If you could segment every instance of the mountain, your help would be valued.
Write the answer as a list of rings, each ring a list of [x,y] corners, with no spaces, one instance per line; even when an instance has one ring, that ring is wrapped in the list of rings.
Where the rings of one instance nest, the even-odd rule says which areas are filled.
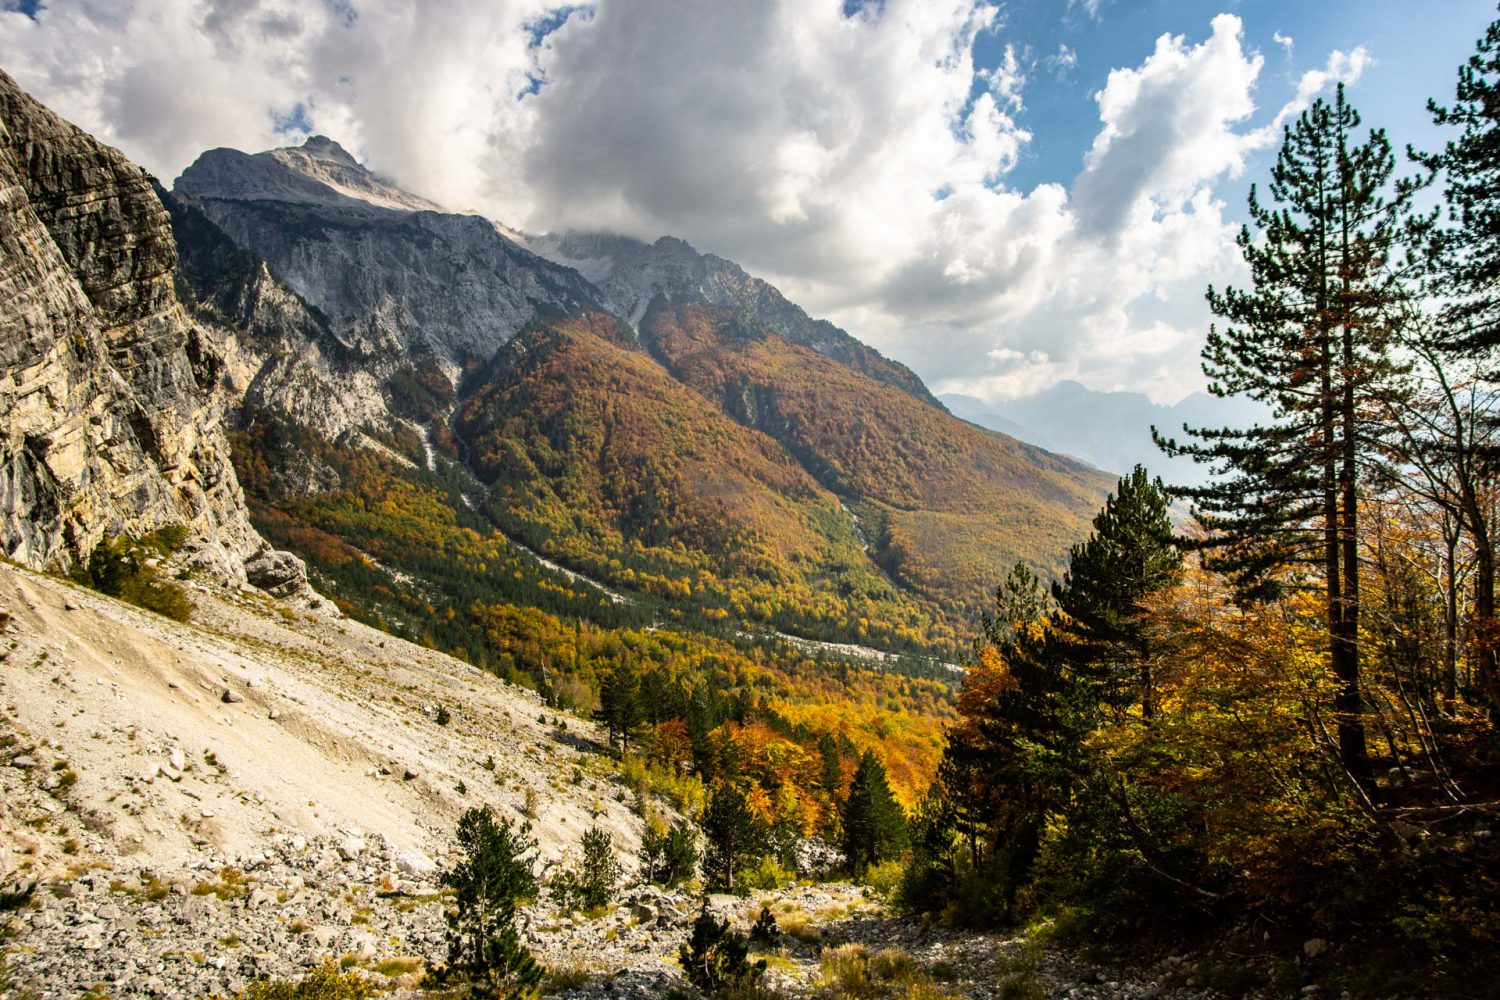
[[[735,263],[711,254],[701,254],[683,240],[665,236],[650,244],[627,237],[600,233],[568,232],[560,235],[527,238],[527,245],[549,259],[576,268],[602,291],[604,307],[636,325],[657,297],[674,304],[693,304],[731,310],[749,322],[785,337],[790,342],[817,351],[883,383],[893,386],[937,407],[942,406],[910,368],[885,357],[826,320],[815,320],[766,281],[750,276]]]
[[[807,638],[953,655],[1000,575],[1017,559],[1054,573],[1110,483],[1091,469],[954,419],[910,371],[802,310],[738,266],[667,237],[652,244],[596,233],[530,238],[475,216],[438,212],[376,178],[330,141],[315,137],[301,148],[248,155],[225,149],[202,154],[167,196],[182,253],[178,283],[222,344],[228,382],[239,395],[237,457],[260,526],[274,542],[299,550],[351,611],[485,658],[492,655],[466,624],[473,589],[613,624],[653,615],[709,627],[785,630]],[[428,581],[430,615],[388,597],[401,587],[364,578],[350,568],[362,562]],[[396,536],[392,519],[355,518],[355,510],[421,510],[427,529]],[[449,523],[492,540],[477,546],[439,526]],[[480,579],[443,568],[484,565]],[[751,414],[746,393],[767,403]],[[375,466],[349,449],[383,457]]]
[[[332,141],[314,136],[303,148],[250,154],[220,148],[203,153],[174,183],[174,193],[214,223],[237,246],[259,256],[282,285],[318,310],[335,340],[381,377],[413,361],[430,365],[452,377],[467,363],[485,361],[541,311],[570,312],[594,306],[597,291],[574,270],[553,264],[510,239],[495,224],[477,216],[443,212],[376,179]]]
[[[84,559],[106,535],[140,535],[169,525],[184,524],[199,562],[230,578],[245,579],[241,561],[264,546],[249,523],[220,421],[224,401],[216,389],[220,361],[173,293],[177,255],[167,214],[142,170],[43,108],[0,72],[0,283],[6,301],[0,311],[0,543],[6,556],[31,566],[66,569]]]
[[[843,500],[865,537],[870,557],[905,590],[944,604],[980,610],[996,579],[1017,561],[1027,561],[1045,573],[1059,571],[1068,548],[1113,482],[1079,463],[968,424],[901,391],[746,322],[735,314],[692,307],[659,307],[648,316],[641,333],[650,350],[673,375],[719,405],[736,420],[776,438],[827,489]]]
[[[1207,470],[1185,458],[1168,459],[1153,442],[1150,429],[1154,426],[1165,435],[1181,437],[1183,423],[1193,427],[1248,426],[1262,415],[1259,406],[1242,398],[1222,399],[1197,391],[1171,406],[1154,403],[1144,393],[1091,391],[1075,381],[1064,381],[1029,396],[991,402],[956,394],[944,394],[941,399],[953,413],[975,424],[1007,433],[1046,449],[1079,458],[1099,468],[1122,474],[1139,463],[1171,484],[1197,485],[1207,480]]]

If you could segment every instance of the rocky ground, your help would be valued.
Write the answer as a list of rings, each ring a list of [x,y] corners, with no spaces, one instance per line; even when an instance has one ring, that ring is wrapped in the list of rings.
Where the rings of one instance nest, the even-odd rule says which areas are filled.
[[[169,873],[146,868],[95,869],[41,886],[29,905],[9,916],[11,995],[44,998],[80,995],[135,997],[231,996],[256,977],[294,978],[328,961],[360,971],[400,996],[415,992],[427,962],[442,958],[444,897],[430,873],[416,871],[387,842],[350,837],[334,840],[282,835],[269,842],[262,853],[216,868],[209,862]],[[1168,984],[1185,978],[1170,968],[1121,979],[1012,938],[927,928],[917,921],[887,919],[860,888],[838,883],[793,887],[744,898],[710,896],[709,905],[744,931],[764,904],[774,909],[783,931],[777,943],[760,949],[769,963],[768,984],[785,995],[835,995],[870,955],[866,995],[942,997],[1197,998],[1202,992]],[[593,915],[560,911],[544,901],[523,911],[524,941],[550,970],[549,992],[575,997],[662,996],[683,986],[675,955],[688,933],[700,901],[688,893],[636,886],[623,890],[618,905]]]
[[[255,977],[294,978],[328,960],[374,978],[397,995],[415,990],[427,963],[443,958],[444,902],[437,875],[452,856],[455,820],[471,804],[532,824],[543,878],[594,824],[611,833],[628,873],[617,904],[599,913],[560,912],[544,899],[524,912],[525,941],[552,972],[549,992],[583,997],[662,996],[685,989],[675,958],[701,902],[692,893],[629,885],[642,824],[592,724],[546,711],[534,696],[461,663],[348,621],[309,591],[280,603],[257,591],[194,587],[194,623],[182,625],[44,575],[0,564],[0,998],[233,996]],[[1125,975],[1013,937],[959,932],[886,917],[860,887],[833,883],[795,886],[745,898],[711,897],[710,906],[747,930],[764,904],[777,915],[783,934],[761,949],[768,962],[767,984],[788,996],[1186,998],[1204,995],[1181,960]]]

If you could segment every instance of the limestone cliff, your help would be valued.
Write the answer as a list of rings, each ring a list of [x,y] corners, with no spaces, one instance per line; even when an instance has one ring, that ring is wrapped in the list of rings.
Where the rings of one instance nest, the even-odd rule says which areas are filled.
[[[143,170],[36,103],[0,71],[0,552],[27,565],[63,569],[88,553],[106,533],[142,533],[173,522],[187,525],[201,561],[226,576],[243,579],[242,558],[264,546],[249,524],[220,423],[220,361],[181,306],[172,287],[176,253],[167,214]]]

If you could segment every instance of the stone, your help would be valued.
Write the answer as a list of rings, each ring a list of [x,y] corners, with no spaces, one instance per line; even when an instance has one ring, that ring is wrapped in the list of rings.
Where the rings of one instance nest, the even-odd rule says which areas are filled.
[[[169,755],[169,762],[172,769],[179,772],[185,770],[186,766],[186,757],[184,752],[179,748],[174,748]]]
[[[17,769],[24,770],[28,770],[36,768],[38,764],[37,760],[33,757],[26,755],[20,755],[10,759],[10,766]]]
[[[1311,938],[1304,943],[1303,948],[1303,952],[1305,956],[1311,959],[1316,959],[1328,952],[1330,946],[1327,940],[1320,938]]]
[[[265,549],[246,561],[244,567],[247,579],[253,585],[277,597],[288,597],[304,588],[307,582],[306,567],[303,560],[289,552]]]
[[[396,856],[396,868],[400,873],[415,878],[423,878],[431,875],[436,872],[438,866],[434,860],[422,852],[415,850],[399,851]]]
[[[366,843],[362,838],[351,835],[343,839],[339,844],[337,849],[340,857],[346,861],[354,860],[364,853],[367,847]]]
[[[221,702],[228,704],[234,704],[244,702],[244,696],[238,692],[231,688],[225,688],[222,692],[220,698]]]

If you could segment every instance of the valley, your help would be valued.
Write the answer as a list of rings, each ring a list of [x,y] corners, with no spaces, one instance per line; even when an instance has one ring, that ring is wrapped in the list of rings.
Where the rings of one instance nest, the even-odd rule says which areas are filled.
[[[1389,68],[1360,45],[1307,68],[1263,6],[1213,17],[1207,41],[1168,31],[1136,67],[1100,55],[1184,14],[1089,2],[1041,14],[1002,4],[567,5],[209,2],[107,4],[0,3],[0,38],[20,45],[0,74],[0,1000],[208,997],[218,1000],[794,1000],[1482,1000],[1500,996],[1500,642],[1494,533],[1500,506],[1500,109],[1500,20],[1460,67],[1454,104],[1426,103],[1434,135],[1397,143],[1353,108],[1359,77]],[[1064,111],[1063,90],[1100,122],[1072,175],[1016,184],[1051,157],[1030,131]],[[1258,44],[1278,46],[1288,72],[1268,75]]]

